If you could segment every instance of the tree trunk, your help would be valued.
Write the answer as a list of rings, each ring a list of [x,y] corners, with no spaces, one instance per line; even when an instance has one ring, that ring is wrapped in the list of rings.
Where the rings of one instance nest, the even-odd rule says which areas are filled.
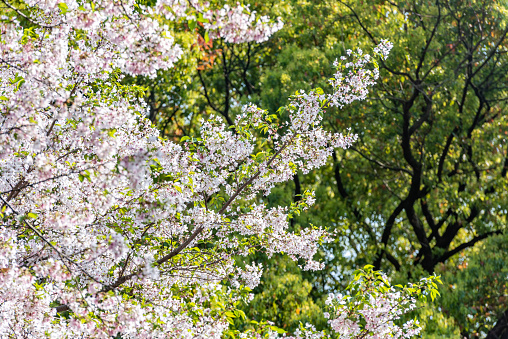
[[[489,332],[486,338],[487,339],[508,339],[508,310],[506,310],[500,317],[496,323],[496,324]]]

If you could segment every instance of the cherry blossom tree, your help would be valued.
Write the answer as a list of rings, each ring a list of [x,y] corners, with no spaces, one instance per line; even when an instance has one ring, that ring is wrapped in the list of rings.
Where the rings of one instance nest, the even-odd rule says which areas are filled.
[[[329,330],[319,331],[311,324],[302,325],[292,336],[283,335],[283,338],[292,339],[315,339],[328,338],[343,339],[411,338],[420,333],[422,329],[417,319],[409,319],[406,315],[416,308],[416,298],[425,302],[428,296],[432,301],[440,294],[437,290],[437,283],[442,283],[439,277],[433,276],[426,278],[422,278],[419,282],[405,286],[399,285],[394,286],[390,284],[386,275],[381,272],[373,271],[374,266],[368,265],[354,272],[354,278],[347,287],[345,295],[340,293],[336,294],[331,293],[326,301],[326,309],[323,316],[328,319]],[[268,337],[279,338],[277,330],[267,322],[259,324],[258,331],[252,331],[256,334],[249,336],[249,332],[240,334],[240,337],[249,338],[259,338],[260,331]]]
[[[371,57],[358,50],[337,61],[330,94],[320,89],[296,93],[282,109],[290,116],[289,122],[281,123],[276,115],[252,105],[245,106],[231,130],[217,116],[203,122],[200,133],[177,144],[163,139],[145,117],[147,109],[140,97],[144,88],[120,83],[123,74],[154,76],[157,71],[174,67],[185,51],[175,41],[167,23],[206,31],[207,39],[219,38],[231,43],[262,42],[282,27],[282,22],[259,16],[242,5],[216,9],[194,0],[159,0],[152,8],[130,0],[88,2],[71,0],[26,1],[22,4],[3,1],[0,29],[0,199],[2,223],[0,233],[0,337],[49,338],[159,338],[220,338],[228,328],[228,311],[241,300],[249,300],[249,290],[259,284],[261,265],[236,265],[234,259],[261,250],[269,255],[285,252],[306,270],[320,270],[321,264],[313,259],[319,245],[332,239],[334,233],[318,226],[292,233],[288,228],[288,215],[305,209],[314,202],[313,192],[306,192],[304,198],[292,206],[268,208],[257,197],[268,194],[274,185],[291,179],[297,168],[307,172],[324,164],[335,147],[347,148],[356,139],[356,135],[326,132],[319,124],[328,107],[339,107],[364,97],[379,75]],[[385,59],[392,45],[384,40],[374,52]]]
[[[355,271],[354,280],[348,285],[346,295],[338,294],[330,294],[326,302],[330,311],[325,313],[326,317],[330,318],[329,323],[332,330],[338,334],[337,338],[410,338],[420,333],[421,329],[417,319],[410,319],[401,323],[401,318],[412,310],[416,308],[416,297],[425,302],[428,295],[433,301],[439,294],[436,283],[441,283],[440,278],[435,276],[422,279],[417,283],[406,286],[399,285],[393,286],[389,283],[387,276],[380,272],[372,270],[374,266],[368,264],[364,269]]]

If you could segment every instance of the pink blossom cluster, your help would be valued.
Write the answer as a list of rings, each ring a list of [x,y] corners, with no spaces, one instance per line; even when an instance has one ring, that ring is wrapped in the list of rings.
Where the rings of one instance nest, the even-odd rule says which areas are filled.
[[[0,201],[2,223],[0,235],[0,337],[53,338],[109,338],[120,333],[125,338],[220,338],[228,325],[223,313],[215,310],[211,301],[222,289],[220,282],[226,280],[253,288],[259,283],[263,267],[253,264],[241,269],[235,265],[234,257],[262,250],[269,255],[283,251],[309,269],[319,269],[322,265],[313,259],[320,243],[331,239],[325,229],[316,227],[294,232],[288,230],[289,207],[268,208],[256,200],[260,193],[268,194],[274,185],[291,179],[297,169],[308,171],[323,165],[336,147],[347,148],[356,139],[356,135],[326,132],[320,125],[328,101],[335,98],[344,102],[363,98],[359,96],[341,100],[341,86],[335,86],[332,94],[316,91],[294,95],[286,109],[290,117],[288,124],[278,123],[274,117],[254,106],[246,106],[239,117],[236,131],[229,130],[218,117],[203,122],[200,134],[179,144],[163,140],[146,118],[146,104],[138,98],[139,87],[120,85],[123,73],[152,76],[158,71],[173,67],[184,51],[173,39],[167,20],[208,18],[210,32],[231,42],[262,41],[281,27],[263,18],[257,20],[243,7],[208,10],[209,5],[195,1],[161,0],[153,7],[138,6],[134,0],[87,2],[46,0],[25,2],[28,10],[21,12],[15,5],[0,25]],[[373,84],[369,77],[355,78],[348,72],[342,82],[365,89]],[[293,208],[305,209],[315,201],[310,194]],[[256,141],[261,128],[268,136],[262,149]],[[185,290],[194,286],[200,290],[182,298]],[[30,29],[20,23],[20,17],[32,23]]]
[[[225,5],[221,8],[217,9],[211,9],[209,3],[205,2],[201,3],[196,0],[158,0],[155,9],[161,14],[172,20],[182,18],[186,20],[193,21],[199,20],[203,23],[203,27],[208,31],[211,38],[222,38],[225,42],[232,43],[241,43],[253,41],[260,43],[268,40],[270,36],[277,32],[283,27],[283,23],[280,17],[274,22],[267,16],[257,16],[255,11],[251,11],[249,5],[244,6],[239,3],[235,6]],[[194,11],[188,12],[191,7]]]
[[[349,59],[344,56],[334,62],[334,66],[338,69],[333,78],[329,80],[330,84],[335,88],[335,93],[328,98],[332,106],[341,107],[354,101],[365,99],[368,92],[368,88],[373,85],[379,76],[379,71],[377,67],[370,69],[366,68],[372,61],[372,57],[368,54],[364,54],[360,48],[355,51],[347,50]],[[374,53],[382,59],[386,59],[393,45],[386,40],[382,40],[379,45],[374,48]]]
[[[425,299],[429,292],[433,299],[438,294],[436,282],[440,282],[439,277],[434,276],[422,279],[417,283],[406,286],[398,285],[392,287],[383,273],[371,270],[373,266],[367,265],[364,270],[356,270],[353,281],[347,286],[345,294],[330,294],[325,303],[329,311],[324,313],[332,330],[337,338],[370,338],[374,339],[389,338],[410,338],[420,334],[421,328],[417,320],[402,320],[403,316],[416,308],[416,296]]]
[[[380,56],[383,60],[386,60],[392,48],[393,48],[393,44],[389,41],[384,39],[383,38],[380,42],[373,50],[375,54]]]
[[[330,327],[338,334],[338,338],[370,338],[374,339],[381,338],[410,338],[417,335],[422,330],[417,321],[411,320],[406,322],[401,326],[394,323],[404,314],[412,310],[416,307],[416,299],[407,295],[405,299],[401,292],[392,287],[389,291],[384,293],[373,292],[366,295],[370,299],[361,310],[356,308],[362,303],[358,301],[353,305],[349,305],[350,300],[348,296],[336,295],[331,294],[325,303],[331,306],[333,313],[324,315],[331,318],[329,321]],[[360,327],[361,320],[365,321],[365,325]]]
[[[208,12],[205,18],[209,19],[210,23],[205,24],[205,28],[212,31],[211,38],[223,38],[226,42],[233,43],[239,43],[246,42],[253,37],[255,41],[260,42],[266,41],[272,35],[283,27],[283,23],[279,17],[275,23],[270,23],[270,18],[266,16],[256,17],[256,11],[249,12],[248,5],[244,7],[238,3],[236,8],[225,5],[222,9]]]
[[[303,325],[292,335],[280,334],[271,329],[267,333],[267,337],[273,338],[300,339],[319,339],[323,338],[350,339],[357,339],[370,338],[374,339],[395,338],[411,338],[417,336],[422,330],[417,320],[402,320],[403,316],[416,308],[416,297],[425,300],[428,294],[433,299],[438,294],[436,282],[441,283],[440,278],[436,276],[421,279],[419,282],[405,286],[400,285],[392,286],[382,272],[372,270],[373,266],[367,265],[364,269],[355,271],[354,278],[347,287],[344,295],[340,293],[330,294],[325,303],[327,311],[323,314],[328,320],[329,330],[318,331],[310,324]]]

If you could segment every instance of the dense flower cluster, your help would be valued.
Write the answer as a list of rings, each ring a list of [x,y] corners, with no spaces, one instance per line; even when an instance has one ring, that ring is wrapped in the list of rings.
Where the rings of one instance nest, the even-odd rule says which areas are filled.
[[[292,335],[280,334],[270,328],[265,332],[267,337],[271,338],[298,339],[320,339],[325,338],[346,339],[361,339],[410,338],[420,334],[421,328],[417,320],[403,320],[403,316],[416,308],[416,299],[425,300],[429,296],[433,299],[438,295],[436,283],[441,283],[440,278],[436,276],[422,279],[417,283],[406,286],[399,285],[393,286],[389,283],[386,276],[381,272],[371,270],[374,266],[368,265],[363,269],[355,271],[354,278],[349,284],[344,295],[340,294],[330,294],[325,303],[327,310],[324,314],[325,318],[329,319],[330,331],[317,331],[315,327],[310,324],[303,325]],[[242,338],[258,338],[255,336],[245,336]]]
[[[389,292],[383,294],[373,293],[368,295],[369,299],[369,305],[354,313],[350,310],[361,303],[358,302],[350,308],[348,304],[351,297],[340,295],[330,295],[326,303],[334,308],[333,314],[336,318],[329,320],[330,325],[333,330],[339,334],[339,338],[354,338],[358,337],[377,338],[394,337],[392,338],[411,337],[418,334],[421,329],[414,320],[410,320],[401,327],[394,324],[394,320],[400,319],[400,316],[410,311],[416,307],[416,299],[409,297],[406,299],[402,299],[402,293],[391,287]],[[366,321],[363,329],[360,325],[362,320]]]
[[[203,19],[211,35],[232,42],[263,41],[282,26],[280,22],[272,23],[265,17],[258,18],[242,6],[213,10],[193,0],[159,0],[154,7],[139,6],[133,1],[106,0],[92,3],[70,0],[48,1],[28,1],[23,11],[12,5],[0,24],[0,200],[2,224],[0,234],[0,337],[67,338],[79,337],[108,338],[121,333],[122,338],[219,338],[228,326],[217,298],[228,293],[218,282],[229,279],[232,286],[245,285],[252,288],[259,283],[262,267],[248,264],[245,270],[235,266],[234,257],[262,250],[269,254],[283,252],[300,261],[305,269],[319,269],[321,264],[313,260],[319,243],[330,239],[324,228],[313,228],[294,233],[288,230],[289,209],[305,209],[315,201],[311,194],[295,206],[269,209],[253,200],[261,193],[268,194],[273,185],[291,179],[297,168],[308,171],[323,165],[335,147],[347,148],[357,138],[353,135],[331,134],[319,126],[328,102],[346,103],[363,98],[372,81],[373,71],[362,71],[368,60],[351,58],[355,73],[344,73],[340,66],[330,95],[321,90],[294,95],[286,109],[290,122],[281,125],[275,117],[252,105],[244,107],[233,132],[217,118],[203,122],[200,135],[177,144],[163,140],[145,118],[146,106],[138,98],[139,87],[120,85],[121,73],[153,76],[157,70],[173,67],[184,51],[173,40],[167,21]],[[268,135],[261,148],[255,138],[261,134]]]
[[[415,309],[417,299],[424,300],[429,296],[433,299],[438,295],[436,283],[441,283],[439,277],[433,276],[421,280],[417,283],[406,286],[397,285],[392,287],[382,272],[372,270],[373,266],[367,265],[364,269],[355,271],[354,278],[349,284],[344,294],[330,294],[325,303],[327,311],[323,313],[328,320],[330,330],[317,331],[313,325],[309,324],[303,325],[292,334],[283,333],[278,329],[271,326],[269,322],[260,324],[261,330],[242,333],[239,338],[251,339],[264,337],[274,339],[322,339],[326,338],[343,339],[360,339],[411,338],[419,334],[421,330],[420,324],[415,320],[403,320],[404,315]]]
[[[244,7],[239,4],[232,8],[226,4],[221,10],[209,11],[204,17],[209,19],[210,23],[205,23],[205,28],[213,30],[211,37],[215,38],[219,37],[230,43],[239,43],[246,42],[250,40],[254,40],[260,42],[266,41],[271,35],[282,28],[283,24],[279,17],[277,23],[272,24],[267,16],[257,18],[255,12],[251,12],[247,14]]]
[[[357,270],[353,281],[348,285],[346,294],[330,294],[326,301],[329,311],[324,314],[329,320],[330,328],[335,332],[338,339],[347,338],[410,338],[420,333],[421,329],[418,321],[411,319],[403,322],[401,318],[407,313],[416,308],[417,297],[426,299],[426,295],[431,295],[432,300],[438,292],[436,282],[440,282],[439,277],[434,276],[426,278],[415,284],[391,286],[384,274],[372,270],[372,266],[368,265],[364,270]]]
[[[364,54],[360,48],[355,52],[347,50],[348,56],[353,56],[355,60],[349,60],[344,56],[334,62],[334,66],[338,68],[339,71],[335,73],[335,78],[328,80],[336,90],[334,94],[329,97],[331,105],[339,107],[357,100],[361,100],[365,99],[368,92],[368,87],[373,85],[379,76],[379,70],[375,68],[371,70],[366,68],[372,61],[370,54]],[[388,40],[382,40],[379,45],[374,48],[374,53],[384,59],[386,59],[393,45]]]

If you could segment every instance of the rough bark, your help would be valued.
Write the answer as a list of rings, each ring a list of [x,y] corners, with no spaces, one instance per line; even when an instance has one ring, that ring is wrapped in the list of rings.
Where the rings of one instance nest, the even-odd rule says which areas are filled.
[[[496,324],[489,332],[486,338],[487,339],[508,339],[508,308],[501,316],[496,323]]]

